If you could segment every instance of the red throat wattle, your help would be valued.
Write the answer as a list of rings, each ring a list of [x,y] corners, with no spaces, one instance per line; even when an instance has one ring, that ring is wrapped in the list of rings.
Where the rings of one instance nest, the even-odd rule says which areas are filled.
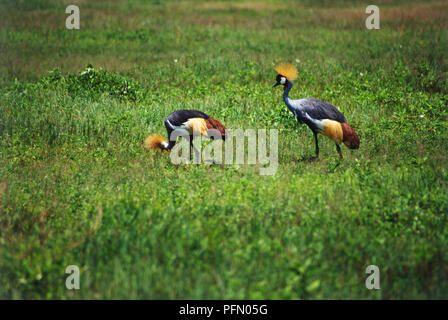
[[[286,83],[283,87],[283,90],[286,90],[287,86]]]

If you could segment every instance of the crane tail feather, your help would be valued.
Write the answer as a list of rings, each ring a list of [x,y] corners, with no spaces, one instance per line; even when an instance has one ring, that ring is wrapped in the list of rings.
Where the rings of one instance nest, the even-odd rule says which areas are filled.
[[[208,129],[214,129],[218,131],[221,135],[222,138],[225,139],[226,131],[226,127],[221,123],[219,121],[212,118],[209,118],[205,120]]]
[[[353,149],[358,149],[360,144],[360,141],[357,134],[351,126],[347,123],[341,123],[343,134],[343,142],[348,148]]]

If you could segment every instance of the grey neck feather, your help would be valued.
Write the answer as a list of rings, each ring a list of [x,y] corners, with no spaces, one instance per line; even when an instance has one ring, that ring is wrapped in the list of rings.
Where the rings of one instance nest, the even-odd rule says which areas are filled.
[[[283,95],[283,99],[285,103],[292,112],[293,110],[292,111],[293,108],[291,103],[291,99],[289,97],[289,93],[293,85],[291,81],[287,81],[287,87],[284,91]]]

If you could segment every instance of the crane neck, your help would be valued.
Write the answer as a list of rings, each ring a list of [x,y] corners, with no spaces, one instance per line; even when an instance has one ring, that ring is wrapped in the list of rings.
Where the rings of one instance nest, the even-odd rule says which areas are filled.
[[[291,81],[287,81],[284,88],[283,99],[286,105],[291,109],[291,106],[292,108],[290,101],[292,100],[289,97],[289,93],[293,85]]]

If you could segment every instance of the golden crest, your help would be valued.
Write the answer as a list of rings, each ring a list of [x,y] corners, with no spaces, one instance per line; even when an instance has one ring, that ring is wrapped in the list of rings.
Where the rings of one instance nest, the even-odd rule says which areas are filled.
[[[289,63],[279,63],[275,68],[276,72],[281,75],[285,77],[290,81],[297,79],[298,75],[298,71],[296,67],[293,65]]]
[[[144,145],[145,149],[149,150],[153,149],[151,150],[157,149],[161,147],[162,142],[166,142],[166,139],[162,136],[158,134],[150,134],[144,141]]]

